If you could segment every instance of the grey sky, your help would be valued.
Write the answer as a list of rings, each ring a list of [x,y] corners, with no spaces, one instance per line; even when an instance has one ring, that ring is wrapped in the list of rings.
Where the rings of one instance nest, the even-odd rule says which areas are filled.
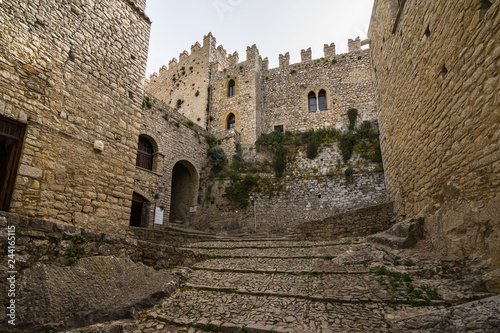
[[[270,68],[278,67],[278,55],[290,52],[290,63],[300,62],[300,50],[311,47],[314,59],[323,57],[323,44],[335,43],[337,53],[347,53],[347,42],[349,38],[366,37],[374,0],[166,0],[147,0],[146,12],[153,22],[150,41],[148,63],[146,77],[159,70],[162,65],[166,65],[174,57],[178,58],[179,54],[186,49],[190,53],[190,47],[197,41],[202,43],[204,35],[210,32],[216,37],[218,45],[222,45],[230,54],[237,50],[241,62],[246,59],[246,47],[256,44],[262,57],[269,57]]]

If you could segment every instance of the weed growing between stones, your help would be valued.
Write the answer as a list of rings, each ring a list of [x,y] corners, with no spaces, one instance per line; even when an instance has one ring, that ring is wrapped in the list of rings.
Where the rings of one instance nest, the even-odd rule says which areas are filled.
[[[206,323],[208,324],[204,324],[201,328],[202,331],[207,332],[217,332],[219,331],[217,327],[217,326],[214,325],[210,323]]]
[[[378,266],[370,269],[370,273],[371,273],[379,277],[377,280],[381,286],[385,286],[388,291],[392,294],[389,303],[395,303],[398,295],[404,297],[409,302],[411,306],[418,306],[422,304],[429,304],[433,300],[440,300],[444,298],[438,293],[437,289],[424,285],[420,287],[416,287],[411,283],[413,280],[409,274],[392,271],[388,270],[385,266]]]
[[[143,99],[142,106],[143,108],[146,107],[149,109],[153,108],[152,107],[152,103],[151,100],[149,96],[144,96]]]
[[[347,113],[349,121],[349,130],[353,131],[355,127],[355,123],[358,116],[358,110],[354,108],[352,108],[347,111]]]
[[[79,235],[75,235],[72,239],[72,242],[73,246],[72,246],[67,249],[67,260],[68,260],[70,264],[72,264],[76,262],[80,259],[87,253],[89,252],[88,242],[83,236]]]

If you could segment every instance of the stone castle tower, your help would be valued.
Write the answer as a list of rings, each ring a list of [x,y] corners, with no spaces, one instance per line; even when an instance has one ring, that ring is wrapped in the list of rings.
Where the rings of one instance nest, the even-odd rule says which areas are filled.
[[[345,127],[347,120],[346,111],[351,107],[359,110],[361,120],[376,120],[373,84],[371,80],[369,51],[361,49],[361,39],[349,40],[349,54],[336,55],[334,44],[325,44],[323,58],[313,60],[311,48],[301,51],[302,61],[296,64],[290,64],[290,54],[280,55],[280,64],[278,68],[269,68],[268,58],[262,58],[255,44],[247,48],[245,61],[240,61],[238,52],[228,55],[223,46],[216,46],[216,40],[210,32],[203,40],[203,46],[196,42],[191,48],[191,55],[186,50],[176,59],[171,60],[168,67],[164,66],[146,81],[145,89],[148,94],[163,101],[199,125],[222,137],[231,136],[245,148],[251,148],[261,133],[268,133],[274,130],[285,131],[303,131],[325,127]]]

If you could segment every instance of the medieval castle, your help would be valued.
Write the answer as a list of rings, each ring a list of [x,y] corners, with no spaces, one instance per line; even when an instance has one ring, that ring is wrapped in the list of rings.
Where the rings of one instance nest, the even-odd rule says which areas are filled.
[[[146,0],[66,1],[22,1],[0,0],[0,210],[28,218],[44,220],[117,235],[130,235],[138,227],[162,230],[174,224],[216,233],[298,233],[304,223],[326,219],[336,214],[362,208],[377,207],[377,212],[390,210],[391,222],[423,216],[426,237],[436,253],[476,259],[491,271],[500,269],[500,180],[499,24],[499,0],[469,0],[434,2],[375,0],[368,40],[349,40],[349,53],[336,55],[335,44],[324,45],[324,57],[312,60],[311,49],[302,50],[302,62],[291,65],[289,54],[279,55],[279,68],[269,68],[268,58],[263,59],[255,45],[248,47],[244,62],[237,53],[229,54],[210,33],[148,79],[144,79],[151,22],[145,12]],[[258,150],[256,140],[272,132],[293,133],[333,129],[342,134],[364,124],[380,131],[374,146],[380,144],[383,164],[363,159],[362,146],[346,161],[337,144],[322,145],[316,157],[308,158],[299,143],[281,179],[274,181],[268,150]],[[231,177],[210,178],[210,159],[207,154],[213,144],[223,150],[230,165],[236,155],[266,181],[274,191],[251,193],[248,202],[241,208],[228,205],[224,190],[231,185]],[[370,233],[383,228],[375,221],[369,225],[343,225],[339,234]],[[348,110],[357,110],[354,127],[349,121]]]

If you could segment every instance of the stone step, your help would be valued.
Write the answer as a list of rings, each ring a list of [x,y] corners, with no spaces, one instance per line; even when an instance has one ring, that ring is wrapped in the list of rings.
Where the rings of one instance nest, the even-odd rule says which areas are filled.
[[[157,308],[148,312],[146,317],[155,322],[173,323],[186,327],[201,327],[210,323],[229,332],[239,331],[240,327],[246,327],[248,331],[261,332],[268,332],[272,330],[276,332],[332,332],[336,331],[353,332],[388,332],[387,326],[383,317],[383,304],[372,303],[364,304],[350,304],[330,302],[322,302],[304,299],[288,297],[243,295],[235,293],[228,293],[213,291],[196,290],[192,289],[181,292],[162,304],[161,310]]]
[[[263,249],[284,248],[310,248],[315,247],[336,246],[356,244],[362,244],[361,240],[354,241],[350,240],[336,241],[323,241],[319,242],[309,241],[296,241],[284,240],[280,241],[270,240],[255,240],[243,239],[245,240],[223,241],[210,241],[193,243],[183,246],[183,248],[196,249],[244,249],[253,248],[257,249],[259,248]]]
[[[363,274],[352,275],[312,274],[304,274],[300,275],[294,274],[273,273],[269,274],[224,272],[204,271],[195,271],[188,279],[184,287],[197,289],[241,293],[239,294],[269,295],[307,299],[321,301],[346,302],[355,302],[360,303],[390,301],[391,295],[377,281],[373,275]]]
[[[294,258],[332,258],[349,250],[349,245],[327,245],[329,246],[315,247],[310,247],[306,246],[302,247],[295,247],[285,248],[281,247],[275,248],[216,248],[210,249],[188,248],[179,248],[182,250],[190,250],[196,253],[208,255],[211,258],[250,258],[254,257],[263,258],[285,258],[289,259]]]
[[[335,264],[329,256],[322,258],[289,258],[285,260],[281,258],[224,258],[210,259],[193,265],[191,269],[198,270],[227,271],[255,273],[287,273],[304,274],[316,272],[338,274],[368,274],[369,268],[362,265],[343,265]]]

